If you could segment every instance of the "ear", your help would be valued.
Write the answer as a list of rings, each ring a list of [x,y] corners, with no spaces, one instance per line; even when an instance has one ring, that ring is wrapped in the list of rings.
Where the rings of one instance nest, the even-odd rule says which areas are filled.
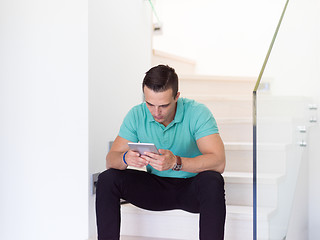
[[[177,92],[176,96],[174,100],[177,101],[178,100],[180,96],[180,92]]]

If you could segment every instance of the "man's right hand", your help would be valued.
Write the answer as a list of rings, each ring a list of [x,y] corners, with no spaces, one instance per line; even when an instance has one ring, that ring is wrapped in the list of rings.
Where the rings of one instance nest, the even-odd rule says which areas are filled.
[[[117,136],[117,137],[113,143],[110,150],[107,155],[106,160],[106,165],[107,169],[112,168],[122,170],[126,169],[128,166],[138,168],[142,168],[148,165],[149,163],[147,160],[142,158],[138,152],[133,151],[129,149],[128,143],[129,141],[119,136]],[[123,157],[126,152],[128,153],[125,156],[125,162],[123,161]],[[127,164],[124,163],[126,162]]]
[[[141,157],[139,153],[131,150],[129,150],[125,156],[125,160],[128,166],[139,168],[142,168],[148,165],[149,163],[148,161],[142,158]],[[123,153],[122,158],[123,156],[126,153]]]

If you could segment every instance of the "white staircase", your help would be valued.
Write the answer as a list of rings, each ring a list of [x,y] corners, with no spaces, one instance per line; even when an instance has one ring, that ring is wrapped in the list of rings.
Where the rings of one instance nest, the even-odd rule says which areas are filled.
[[[254,78],[209,76],[201,76],[193,74],[195,70],[195,66],[194,62],[157,51],[154,51],[153,65],[161,64],[167,64],[175,68],[179,76],[179,89],[182,97],[190,98],[206,104],[212,112],[217,121],[221,136],[225,145],[227,164],[224,174],[226,194],[227,212],[226,220],[225,239],[240,240],[248,240],[252,239],[253,218],[252,197],[252,122],[252,92],[255,82]],[[193,214],[178,210],[159,212],[153,212],[140,209],[128,204],[122,206],[122,223],[121,232],[123,240],[130,239],[134,239],[134,237],[150,237],[146,239],[173,239],[194,240],[198,239],[198,214]],[[264,211],[263,215],[267,221],[268,215],[272,213],[273,209],[272,205],[275,200],[271,198],[271,203]],[[266,188],[270,188],[270,191],[275,191],[273,187],[274,183],[269,176],[265,176],[265,180]]]
[[[187,97],[206,104],[212,112],[217,121],[221,137],[225,145],[227,165],[224,173],[227,209],[225,239],[240,240],[248,240],[252,239],[253,233],[253,211],[252,164],[253,160],[252,143],[252,90],[255,84],[254,79],[233,77],[217,77],[190,75],[183,75],[178,72],[179,76],[181,97]],[[122,205],[122,234],[128,236],[133,236],[156,237],[170,239],[186,239],[194,240],[198,239],[198,214],[192,214],[182,211],[151,212],[136,208],[131,205]],[[276,191],[273,176],[264,176],[265,185],[270,191]],[[264,215],[267,223],[268,216],[273,210],[272,205],[276,200],[270,199],[269,207],[264,210]]]

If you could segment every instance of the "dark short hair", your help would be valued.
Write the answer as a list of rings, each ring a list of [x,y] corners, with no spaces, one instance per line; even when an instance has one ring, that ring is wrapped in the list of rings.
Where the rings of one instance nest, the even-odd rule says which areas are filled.
[[[170,67],[167,65],[160,65],[153,67],[148,71],[147,71],[142,84],[142,88],[144,91],[144,85],[155,92],[162,92],[167,90],[171,88],[173,92],[173,97],[175,98],[177,94],[178,90],[178,77],[174,69]]]

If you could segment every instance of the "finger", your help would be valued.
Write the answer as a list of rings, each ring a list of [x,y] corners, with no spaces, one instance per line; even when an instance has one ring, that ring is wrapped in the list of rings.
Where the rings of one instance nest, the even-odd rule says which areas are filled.
[[[141,168],[145,167],[145,165],[139,164],[133,164],[130,166],[137,168]]]
[[[149,162],[150,157],[146,155],[141,155],[140,158],[141,158],[145,161]]]
[[[148,158],[158,159],[160,155],[158,154],[153,153],[149,152],[144,152],[144,155],[150,157]]]
[[[149,163],[150,162],[145,159],[141,157],[139,157],[138,164],[140,164],[142,166],[147,166]]]
[[[128,157],[127,160],[128,165],[135,167],[137,167],[146,166],[148,163],[145,159],[141,158],[140,154],[136,152],[134,152],[132,151]]]
[[[137,167],[141,168],[146,166],[147,164],[144,162],[138,162],[136,163],[132,166]]]
[[[141,158],[142,158],[149,164],[151,163],[149,162],[156,160],[154,161],[159,161],[147,155],[142,155]]]
[[[140,153],[135,151],[129,150],[131,156],[140,157]]]
[[[159,171],[161,171],[161,166],[155,162],[153,161],[148,164],[153,167],[155,169]]]
[[[150,158],[149,164],[153,167],[158,170],[161,170],[163,167],[163,161],[155,159]]]

